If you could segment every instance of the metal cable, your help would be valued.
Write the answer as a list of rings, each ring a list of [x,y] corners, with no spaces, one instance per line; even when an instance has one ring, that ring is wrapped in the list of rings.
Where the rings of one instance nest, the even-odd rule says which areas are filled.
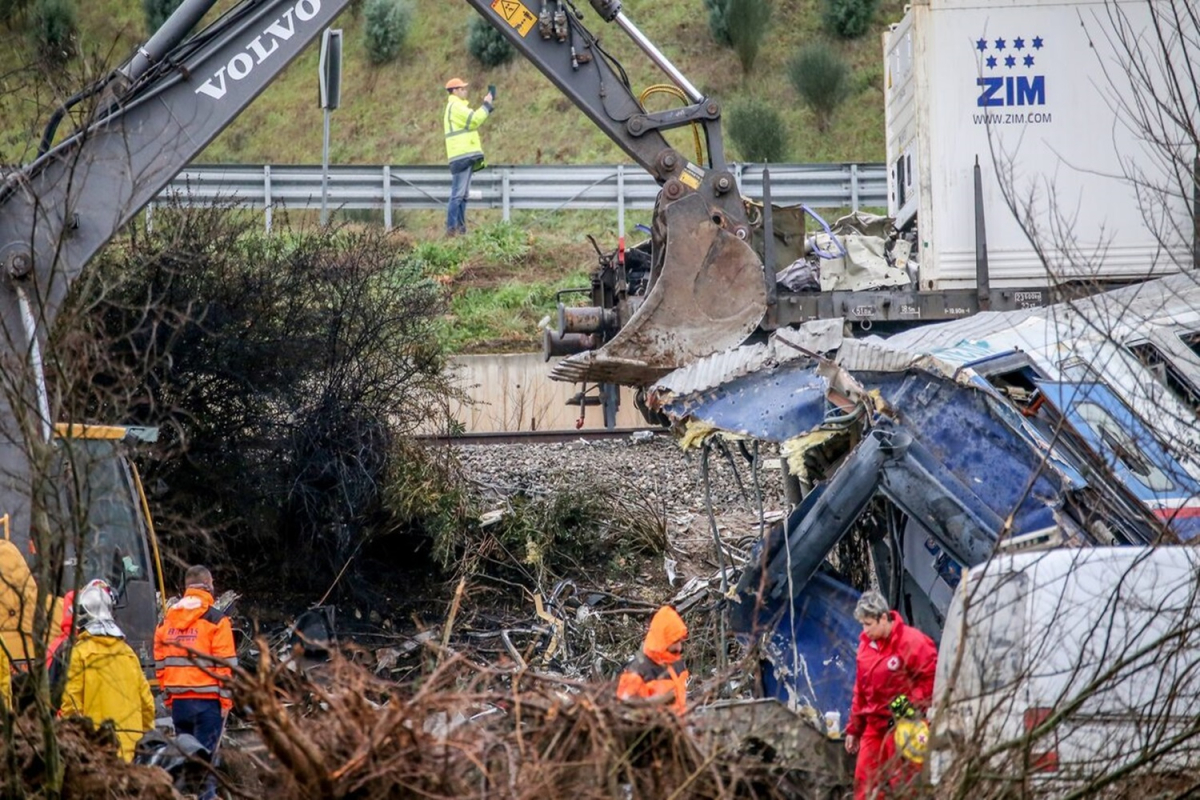
[[[734,458],[726,443],[723,439],[718,439],[717,444],[722,455],[728,463],[733,473],[733,476],[739,493],[744,501],[748,501],[748,497]]]
[[[725,598],[728,591],[728,583],[725,570],[725,557],[724,546],[721,539],[713,510],[711,498],[711,484],[709,471],[710,441],[706,440],[702,448],[701,469],[704,487],[705,506],[716,549],[720,578],[721,598]],[[725,614],[718,614],[718,634],[719,638],[718,657],[718,671],[724,671],[726,664],[725,639]]]

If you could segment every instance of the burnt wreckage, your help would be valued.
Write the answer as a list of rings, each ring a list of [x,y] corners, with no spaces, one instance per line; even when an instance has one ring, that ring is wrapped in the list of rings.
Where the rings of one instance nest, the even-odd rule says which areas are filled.
[[[743,642],[762,644],[764,691],[799,709],[848,711],[859,627],[851,616],[858,593],[838,570],[852,566],[828,558],[846,540],[860,542],[888,600],[936,640],[962,569],[985,562],[994,552],[1038,548],[1192,541],[1200,532],[1200,390],[1200,287],[1194,274],[1182,274],[1043,309],[997,312],[916,329],[885,339],[844,339],[841,320],[815,321],[797,330],[779,331],[769,341],[717,354],[664,377],[648,394],[649,403],[682,430],[684,446],[709,443],[715,438],[777,443],[804,497],[764,538],[730,595],[731,622]]]

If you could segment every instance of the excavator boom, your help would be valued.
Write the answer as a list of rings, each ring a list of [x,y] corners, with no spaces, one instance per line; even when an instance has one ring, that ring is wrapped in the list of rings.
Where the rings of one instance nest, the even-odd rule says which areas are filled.
[[[614,323],[600,331],[565,327],[555,332],[558,345],[570,333],[601,334],[606,343],[598,349],[578,352],[557,364],[550,377],[569,382],[599,382],[640,386],[712,352],[742,344],[767,314],[769,286],[762,262],[751,246],[751,229],[736,180],[725,160],[718,102],[704,96],[646,39],[622,10],[620,0],[589,0],[601,20],[617,25],[680,91],[688,105],[665,111],[647,112],[633,90],[623,69],[581,21],[582,15],[569,0],[544,0],[526,3],[516,0],[466,0],[530,60],[603,131],[663,186],[653,215],[649,281],[643,292],[630,291],[628,275],[616,274],[612,308],[595,308],[592,316],[610,318]],[[663,132],[692,125],[703,131],[705,163],[695,163],[670,146]]]

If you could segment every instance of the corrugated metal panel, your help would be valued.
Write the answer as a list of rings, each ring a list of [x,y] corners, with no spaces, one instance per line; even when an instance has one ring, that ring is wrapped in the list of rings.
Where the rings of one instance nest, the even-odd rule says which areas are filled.
[[[873,337],[864,341],[872,342],[885,349],[901,350],[910,353],[935,353],[1005,332],[1008,338],[1028,350],[1044,350],[1052,343],[1067,343],[1079,338],[1113,338],[1120,340],[1144,334],[1148,325],[1200,324],[1200,277],[1195,272],[1171,276],[1044,308],[1006,312],[986,312],[970,317],[913,329],[884,339]]]
[[[842,340],[842,318],[809,322],[797,329],[784,329],[776,332],[768,343],[758,343],[716,353],[669,374],[656,383],[653,389],[656,393],[669,393],[680,397],[720,386],[741,376],[755,372],[764,367],[786,363],[799,358],[807,358],[804,352],[822,353],[837,349]]]
[[[716,353],[670,373],[654,385],[653,390],[657,393],[668,393],[678,396],[684,396],[720,385],[733,378],[754,372],[771,363],[777,363],[775,349],[765,342]],[[792,351],[798,358],[799,353]]]
[[[839,351],[836,360],[838,365],[851,372],[859,371],[876,372],[894,372],[906,370],[921,357],[904,350],[899,350],[888,347],[883,343],[875,341],[846,340]]]

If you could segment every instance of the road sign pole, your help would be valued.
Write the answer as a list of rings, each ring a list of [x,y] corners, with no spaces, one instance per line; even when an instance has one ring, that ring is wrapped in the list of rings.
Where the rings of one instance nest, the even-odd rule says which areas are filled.
[[[342,29],[326,29],[323,33],[319,61],[319,104],[323,111],[323,138],[320,223],[323,227],[328,224],[328,190],[331,111],[339,106],[340,102],[341,68],[342,64]]]
[[[320,225],[325,226],[328,222],[328,183],[329,161],[330,126],[331,111],[328,107],[323,110],[324,122],[323,150],[322,159],[322,192],[320,218]]]

